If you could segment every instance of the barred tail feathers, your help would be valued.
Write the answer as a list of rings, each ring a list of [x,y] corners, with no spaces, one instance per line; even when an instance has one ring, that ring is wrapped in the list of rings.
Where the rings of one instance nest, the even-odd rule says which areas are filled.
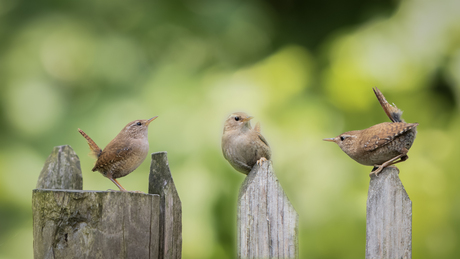
[[[90,149],[91,150],[90,155],[95,156],[93,157],[97,158],[101,155],[102,151],[94,141],[84,132],[80,129],[78,129],[78,130],[82,136],[86,139]]]
[[[380,104],[385,112],[392,122],[405,122],[402,118],[402,112],[401,110],[397,108],[395,104],[393,104],[394,106],[388,103],[384,96],[381,92],[376,86],[375,88],[373,88],[375,94]]]

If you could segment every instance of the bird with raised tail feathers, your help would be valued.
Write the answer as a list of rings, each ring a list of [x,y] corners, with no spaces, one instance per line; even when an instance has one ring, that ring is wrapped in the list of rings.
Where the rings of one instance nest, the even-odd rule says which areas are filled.
[[[91,171],[98,171],[113,182],[121,191],[126,191],[116,179],[127,175],[139,167],[146,157],[149,149],[148,136],[148,127],[151,122],[159,116],[156,116],[148,120],[136,120],[127,124],[121,131],[103,150],[84,132],[80,129],[77,129],[80,133],[87,141],[91,151],[91,154],[97,158],[96,164]]]
[[[363,130],[356,130],[343,133],[334,138],[327,138],[323,140],[337,143],[342,150],[350,157],[359,163],[365,165],[374,166],[374,170],[370,173],[377,176],[385,167],[407,160],[408,156],[407,154],[413,143],[417,134],[416,127],[420,124],[416,123],[406,123],[401,117],[402,111],[395,106],[389,104],[378,88],[373,88],[374,92],[380,104],[392,122],[384,122]]]

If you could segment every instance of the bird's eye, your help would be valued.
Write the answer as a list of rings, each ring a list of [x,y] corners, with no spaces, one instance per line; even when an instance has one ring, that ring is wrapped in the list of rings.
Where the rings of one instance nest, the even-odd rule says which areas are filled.
[[[138,127],[139,126],[143,124],[141,122],[137,122]]]
[[[239,115],[238,117],[237,115],[235,118],[235,121],[239,121],[240,119]]]
[[[342,135],[340,138],[341,142],[342,141],[345,139]]]

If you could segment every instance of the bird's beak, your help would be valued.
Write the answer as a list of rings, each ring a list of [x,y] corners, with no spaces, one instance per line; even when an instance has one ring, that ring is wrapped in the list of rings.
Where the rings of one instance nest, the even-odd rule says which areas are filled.
[[[150,118],[147,122],[146,124],[148,125],[159,116],[155,116],[155,117]]]
[[[327,138],[323,139],[323,141],[334,142],[335,142],[335,138]]]
[[[248,117],[244,119],[243,118],[243,122],[247,122],[254,118],[255,117],[250,116]]]

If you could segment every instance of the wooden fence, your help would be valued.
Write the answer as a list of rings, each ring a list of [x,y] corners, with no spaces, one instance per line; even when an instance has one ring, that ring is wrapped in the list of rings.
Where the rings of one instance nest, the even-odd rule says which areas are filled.
[[[69,145],[55,148],[45,164],[39,178],[37,189],[33,190],[34,252],[34,258],[181,258],[182,236],[181,213],[181,203],[173,182],[169,169],[166,152],[152,153],[152,162],[149,179],[163,184],[149,183],[149,192],[155,194],[148,194],[125,192],[97,191],[82,191],[82,179],[79,159]]]
[[[123,192],[91,191],[82,191],[82,178],[79,159],[70,146],[60,146],[55,148],[47,160],[40,175],[37,187],[33,192],[34,246],[34,258],[181,258],[182,236],[182,218],[181,203],[170,172],[166,152],[153,153],[149,178],[149,194]],[[241,187],[238,199],[238,217],[237,234],[238,258],[299,258],[298,222],[299,217],[284,192],[273,170],[271,162],[266,162],[261,166],[256,165],[246,178]],[[370,181],[367,205],[366,258],[411,258],[412,212],[412,204],[399,179],[397,167],[384,168],[378,177],[372,176]]]

